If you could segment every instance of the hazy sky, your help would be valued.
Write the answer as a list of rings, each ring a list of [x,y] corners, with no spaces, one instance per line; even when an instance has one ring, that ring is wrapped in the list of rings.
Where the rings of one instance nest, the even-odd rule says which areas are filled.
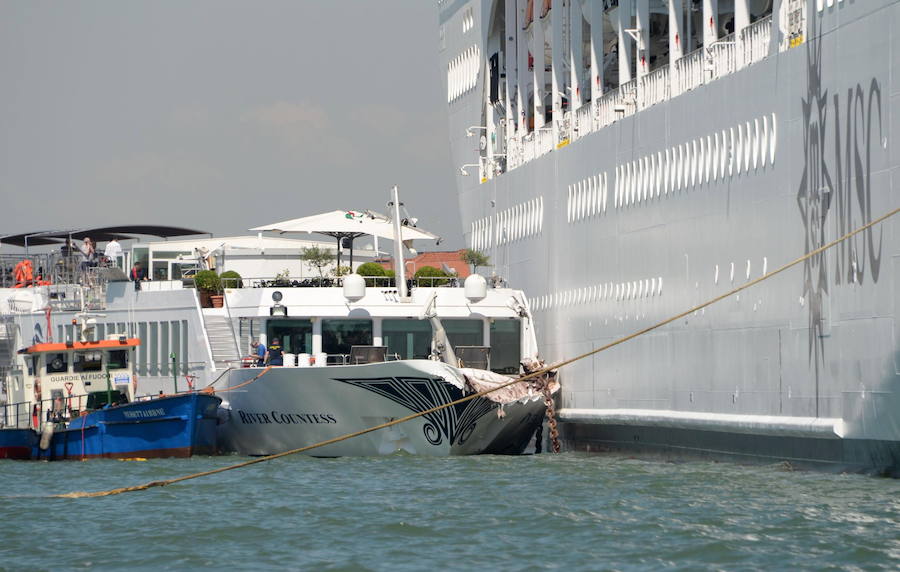
[[[243,233],[250,227],[334,209],[385,209],[390,185],[399,184],[402,198],[421,226],[445,237],[444,248],[461,248],[463,243],[447,137],[446,103],[441,88],[438,59],[437,3],[432,0],[152,1],[141,2],[99,1],[57,2],[0,0],[0,235],[47,228],[70,228],[137,223],[154,223],[193,227],[222,234]]]

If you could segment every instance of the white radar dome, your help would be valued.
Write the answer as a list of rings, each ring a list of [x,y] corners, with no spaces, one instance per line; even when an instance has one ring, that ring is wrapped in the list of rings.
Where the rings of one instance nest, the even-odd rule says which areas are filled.
[[[343,277],[343,294],[346,299],[350,301],[357,301],[363,298],[365,295],[366,288],[365,279],[361,276],[357,274],[350,274]]]
[[[466,298],[473,302],[479,301],[485,298],[487,294],[487,284],[485,278],[478,274],[472,274],[465,279],[464,290]]]

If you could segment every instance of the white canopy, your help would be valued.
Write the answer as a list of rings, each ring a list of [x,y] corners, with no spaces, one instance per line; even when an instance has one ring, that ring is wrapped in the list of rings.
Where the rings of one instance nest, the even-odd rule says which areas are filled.
[[[266,231],[282,233],[313,233],[322,234],[338,238],[354,238],[364,235],[370,235],[393,240],[394,234],[392,222],[385,216],[369,212],[335,210],[330,212],[263,225],[249,230],[254,231]],[[438,236],[412,226],[401,226],[402,241],[418,239],[437,240]]]

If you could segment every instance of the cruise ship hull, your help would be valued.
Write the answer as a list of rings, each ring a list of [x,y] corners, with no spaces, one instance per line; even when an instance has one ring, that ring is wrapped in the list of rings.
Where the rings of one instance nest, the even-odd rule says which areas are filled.
[[[609,124],[590,131],[480,177],[458,177],[461,212],[469,245],[490,255],[495,273],[527,294],[535,319],[539,348],[548,363],[586,353],[750,282],[900,206],[900,192],[894,181],[900,161],[900,77],[897,73],[900,3],[886,2],[841,2],[821,12],[808,1],[806,41],[783,50],[774,37],[766,57],[634,112],[627,108]],[[625,449],[890,472],[900,469],[900,325],[895,317],[900,299],[900,224],[895,217],[740,293],[664,327],[563,368],[560,410],[565,447],[575,450]],[[444,2],[441,17],[447,62],[469,42],[478,43],[485,58],[491,58],[490,36],[499,3],[487,2]],[[467,126],[483,125],[487,66],[483,66],[476,87],[448,104],[453,159],[458,165],[476,162],[479,150],[466,135]],[[477,18],[469,37],[450,33],[470,5]],[[775,35],[783,2],[775,2]]]

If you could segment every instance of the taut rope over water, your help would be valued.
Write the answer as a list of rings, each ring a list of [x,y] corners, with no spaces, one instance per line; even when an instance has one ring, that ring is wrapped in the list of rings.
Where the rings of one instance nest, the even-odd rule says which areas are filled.
[[[562,361],[525,375],[493,388],[466,396],[454,401],[369,428],[329,439],[315,444],[211,470],[166,480],[154,481],[138,485],[94,492],[74,492],[50,496],[53,498],[90,498],[117,495],[122,493],[140,491],[224,472],[300,453],[339,442],[389,427],[484,396],[517,383],[533,379],[626,342],[671,323],[718,302],[785,271],[896,215],[900,211],[900,206],[874,220],[760,277],[680,313],[588,352]],[[250,381],[256,381],[264,373]]]

